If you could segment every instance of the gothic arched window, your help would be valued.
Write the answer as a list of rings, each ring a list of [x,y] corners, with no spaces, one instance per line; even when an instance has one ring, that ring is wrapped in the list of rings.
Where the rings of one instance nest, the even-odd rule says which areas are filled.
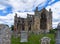
[[[40,25],[41,30],[42,29],[46,29],[47,27],[47,20],[46,15],[43,11],[41,14]]]

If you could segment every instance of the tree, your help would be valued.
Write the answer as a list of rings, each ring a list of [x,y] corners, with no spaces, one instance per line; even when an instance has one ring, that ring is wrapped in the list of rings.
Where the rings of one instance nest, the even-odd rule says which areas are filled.
[[[13,32],[14,28],[14,25],[11,25],[11,29]]]

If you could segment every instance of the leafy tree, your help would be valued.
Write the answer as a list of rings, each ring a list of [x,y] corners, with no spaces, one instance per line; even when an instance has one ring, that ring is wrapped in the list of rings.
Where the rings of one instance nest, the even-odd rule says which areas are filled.
[[[14,25],[11,25],[11,29],[13,32],[14,28]]]
[[[57,29],[56,27],[55,29],[51,29],[49,33],[56,33]]]

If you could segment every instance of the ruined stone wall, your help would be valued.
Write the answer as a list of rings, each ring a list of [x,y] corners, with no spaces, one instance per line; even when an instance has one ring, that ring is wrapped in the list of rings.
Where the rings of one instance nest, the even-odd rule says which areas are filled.
[[[25,19],[25,31],[28,31],[28,21],[29,20]]]
[[[18,30],[19,29],[19,31],[22,30],[22,27],[24,26],[24,29],[26,31],[29,30],[29,25],[31,25],[31,30],[30,31],[40,31],[43,30],[44,31],[43,29],[41,29],[40,24],[42,23],[40,21],[41,21],[41,14],[42,12],[46,14],[46,19],[47,19],[46,26],[47,28],[45,30],[49,31],[52,28],[52,13],[51,13],[51,10],[49,10],[49,12],[44,7],[41,11],[38,11],[38,8],[36,8],[36,10],[35,10],[34,19],[33,19],[33,16],[28,14],[27,14],[27,18],[23,18],[23,19],[21,18],[20,22],[19,23],[22,23],[20,25],[18,25],[18,28],[17,28],[17,21],[18,19],[17,19],[17,15],[15,16],[15,20],[14,20],[14,27],[15,27],[15,29],[17,29]],[[24,24],[23,23],[22,21],[24,21]],[[22,24],[24,25],[22,26]],[[25,19],[23,20],[23,19]],[[44,25],[45,26],[45,25]]]
[[[34,31],[39,31],[40,29],[40,20],[38,16],[35,16],[34,19]]]

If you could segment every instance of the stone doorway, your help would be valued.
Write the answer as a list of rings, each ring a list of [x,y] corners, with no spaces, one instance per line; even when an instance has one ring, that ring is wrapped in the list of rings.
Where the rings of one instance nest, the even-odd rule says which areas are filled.
[[[40,25],[40,29],[44,29],[42,30],[47,29],[47,18],[45,13],[41,13]]]

